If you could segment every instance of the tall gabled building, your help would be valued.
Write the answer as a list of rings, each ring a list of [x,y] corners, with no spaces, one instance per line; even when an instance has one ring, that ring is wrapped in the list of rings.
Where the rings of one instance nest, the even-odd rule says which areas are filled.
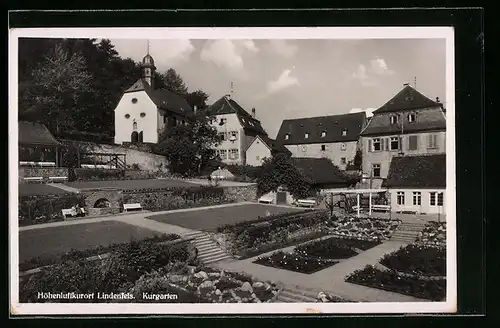
[[[124,142],[138,142],[157,143],[161,135],[166,127],[173,127],[184,122],[186,117],[193,115],[193,111],[186,99],[177,94],[165,89],[156,89],[154,85],[154,76],[155,68],[153,59],[148,53],[142,61],[142,70],[143,76],[136,81],[131,87],[124,91],[123,95],[115,109],[115,143],[120,144]]]
[[[365,112],[328,116],[301,118],[297,119],[288,119],[283,121],[277,135],[276,141],[281,143],[291,151],[293,157],[302,158],[329,158],[335,165],[344,170],[349,162],[353,161],[358,147],[359,134],[363,128],[366,121],[366,116]]]
[[[373,189],[379,187],[387,177],[391,161],[394,156],[406,156],[445,153],[446,145],[445,135],[446,131],[446,118],[443,104],[438,99],[432,100],[407,84],[403,89],[386,103],[373,112],[373,116],[361,133],[361,138],[363,154],[362,158],[363,174],[371,179]]]
[[[256,136],[260,136],[267,137],[267,133],[262,126],[260,121],[255,116],[255,109],[252,109],[252,114],[249,113],[234,100],[229,95],[225,95],[209,106],[207,110],[209,114],[214,116],[215,120],[212,123],[222,138],[222,142],[217,148],[217,152],[224,163],[246,165],[246,151]]]

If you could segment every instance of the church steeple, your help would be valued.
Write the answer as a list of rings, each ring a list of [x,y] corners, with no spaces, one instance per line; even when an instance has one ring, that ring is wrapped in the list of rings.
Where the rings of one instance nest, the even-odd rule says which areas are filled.
[[[145,80],[150,86],[154,88],[154,73],[156,69],[154,65],[154,60],[150,54],[149,53],[149,41],[148,39],[147,46],[147,55],[143,58],[142,63],[143,78],[145,79]]]

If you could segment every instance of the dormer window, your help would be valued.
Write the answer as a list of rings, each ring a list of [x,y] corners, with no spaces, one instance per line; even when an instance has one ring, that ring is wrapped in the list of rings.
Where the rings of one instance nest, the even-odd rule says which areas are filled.
[[[342,136],[347,136],[347,129],[343,129],[342,132]]]
[[[289,140],[290,136],[290,134],[286,134],[285,136],[285,140]]]
[[[321,137],[323,138],[326,137],[326,133],[327,135],[326,131],[322,131],[321,133]]]
[[[391,115],[390,118],[390,123],[393,124],[397,124],[398,122],[398,118],[400,118],[396,115]]]
[[[308,139],[309,137],[309,133],[305,133],[305,139]]]
[[[416,118],[416,113],[411,113],[409,114],[408,115],[408,122],[411,123],[415,122]]]

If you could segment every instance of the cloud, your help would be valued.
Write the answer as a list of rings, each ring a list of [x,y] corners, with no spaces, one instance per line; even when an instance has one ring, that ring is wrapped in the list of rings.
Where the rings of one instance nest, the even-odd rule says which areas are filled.
[[[269,40],[270,45],[273,51],[278,54],[284,57],[291,57],[297,52],[298,48],[296,45],[290,43],[285,40],[273,39],[274,40]]]
[[[242,57],[238,53],[235,45],[232,41],[228,40],[217,40],[208,42],[203,48],[201,52],[200,57],[203,61],[211,62],[220,67],[224,67],[231,70],[237,70],[243,68],[243,61]]]
[[[370,61],[373,72],[378,75],[389,75],[394,74],[394,71],[393,71],[389,69],[387,64],[384,59],[378,58],[377,58]]]
[[[252,40],[239,40],[238,43],[240,43],[245,49],[251,51],[249,52],[257,53],[259,50],[255,44]]]
[[[252,40],[216,40],[214,41],[208,41],[203,48],[200,54],[200,58],[204,61],[211,62],[220,67],[226,68],[231,71],[235,71],[241,73],[244,67],[244,62],[243,55],[246,53],[257,53],[259,50]]]
[[[280,75],[277,80],[273,81],[269,81],[267,84],[267,91],[269,94],[274,93],[276,93],[292,86],[300,85],[299,84],[299,80],[295,77],[290,75],[291,71],[290,69],[285,69]]]
[[[367,86],[371,86],[375,85],[375,81],[368,75],[366,66],[362,64],[359,64],[355,72],[353,73],[352,74],[352,78],[357,80],[360,81],[362,85]]]
[[[195,47],[189,39],[173,39],[163,40],[153,39],[149,41],[149,50],[155,61],[155,66],[160,70],[164,70],[169,68],[178,63],[188,61],[191,54],[195,51]],[[119,54],[123,58],[131,58],[139,62],[147,54],[147,40],[137,40],[113,39],[112,42]]]

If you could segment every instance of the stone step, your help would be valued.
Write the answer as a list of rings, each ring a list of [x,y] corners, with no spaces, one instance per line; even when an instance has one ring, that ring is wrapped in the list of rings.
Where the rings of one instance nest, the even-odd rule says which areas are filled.
[[[224,254],[224,253],[221,249],[217,248],[212,248],[214,249],[203,250],[199,250],[198,253],[198,257],[204,257],[209,256],[213,254]]]
[[[208,264],[224,260],[228,259],[232,259],[231,258],[229,255],[225,254],[222,254],[219,256],[206,259],[201,259],[199,260],[205,264]]]
[[[400,236],[415,236],[415,237],[419,235],[419,233],[408,231],[397,231],[393,233],[393,236],[399,235]]]
[[[210,239],[196,239],[192,240],[193,243],[201,245],[209,243],[214,243],[214,241]]]

